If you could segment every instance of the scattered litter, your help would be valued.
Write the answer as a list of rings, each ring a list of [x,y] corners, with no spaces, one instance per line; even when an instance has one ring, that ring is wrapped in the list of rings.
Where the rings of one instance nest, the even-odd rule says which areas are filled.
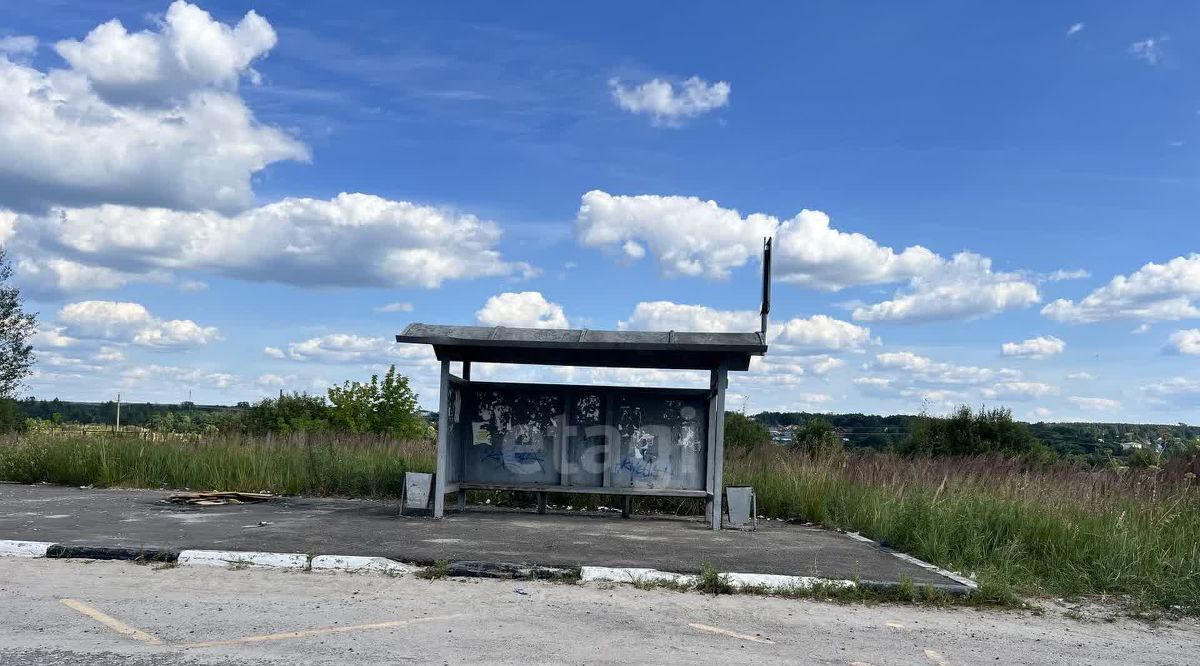
[[[177,493],[169,496],[167,501],[171,503],[199,506],[210,506],[251,503],[257,503],[273,499],[278,497],[269,493],[258,493],[213,491],[204,492]]]
[[[525,596],[529,596],[529,593],[524,590],[523,589],[518,587],[519,588],[514,588],[514,592],[517,594]]]
[[[267,521],[260,521],[255,525],[246,525],[242,527],[245,528],[250,529],[264,527],[272,525],[274,523]]]

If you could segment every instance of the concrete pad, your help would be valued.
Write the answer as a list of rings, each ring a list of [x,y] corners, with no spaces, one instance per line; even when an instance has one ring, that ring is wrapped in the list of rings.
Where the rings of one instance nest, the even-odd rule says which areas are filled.
[[[243,566],[264,567],[282,569],[303,570],[307,568],[308,562],[308,556],[303,554],[262,552],[198,550],[182,550],[179,555],[178,562],[179,566]]]
[[[706,562],[721,571],[897,583],[906,578],[918,585],[960,585],[938,572],[898,558],[876,544],[815,527],[760,520],[758,531],[711,531],[702,519],[636,515],[627,521],[614,514],[547,513],[473,507],[465,513],[451,513],[444,520],[399,516],[399,502],[319,498],[286,498],[255,504],[202,507],[174,505],[164,501],[170,492],[147,490],[108,490],[0,483],[0,538],[93,546],[299,553],[348,553],[427,565],[437,560],[472,560],[567,568],[579,566],[630,567],[680,573],[698,573]]]

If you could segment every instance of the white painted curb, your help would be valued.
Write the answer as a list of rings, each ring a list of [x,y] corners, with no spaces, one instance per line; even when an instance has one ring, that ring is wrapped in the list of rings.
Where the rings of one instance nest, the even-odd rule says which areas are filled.
[[[897,558],[938,574],[950,579],[964,586],[973,591],[978,589],[978,584],[975,580],[957,573],[949,571],[905,553],[900,552],[890,549],[884,549],[888,553]],[[856,532],[845,532],[844,534],[856,540],[871,544],[882,549],[881,544]]]
[[[667,572],[649,568],[629,568],[582,566],[580,578],[581,582],[588,582],[603,581],[625,583],[636,583],[640,582],[667,583],[694,585],[699,580],[696,576]]]
[[[45,557],[48,548],[55,544],[43,542],[24,541],[14,540],[0,540],[0,557],[23,557],[32,558]]]
[[[190,550],[182,550],[179,555],[178,562],[179,566],[244,566],[274,568],[294,570],[303,570],[308,568],[308,556],[304,554],[228,551]]]
[[[694,585],[698,583],[698,576],[666,572],[654,569],[643,568],[599,567],[583,566],[581,570],[580,582],[654,583],[671,583],[683,585]],[[720,575],[735,589],[751,588],[772,591],[786,591],[811,589],[816,583],[840,587],[855,587],[855,582],[848,580],[826,579],[814,577],[747,573],[721,573]]]
[[[345,556],[335,555],[321,555],[313,558],[310,564],[313,571],[356,573],[380,573],[395,576],[400,576],[415,573],[419,569],[382,557]]]
[[[779,591],[800,590],[807,590],[818,584],[827,585],[840,588],[850,588],[856,586],[853,581],[842,579],[827,579],[815,577],[748,573],[727,573],[721,574],[734,589],[757,588]]]
[[[977,582],[972,579],[941,568],[907,554],[893,551],[891,554],[900,559],[939,574],[956,582],[972,590],[977,590],[979,586]]]

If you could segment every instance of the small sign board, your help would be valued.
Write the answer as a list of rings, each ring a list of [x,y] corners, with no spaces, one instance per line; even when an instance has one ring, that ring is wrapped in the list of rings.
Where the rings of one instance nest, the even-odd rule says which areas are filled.
[[[428,473],[406,472],[405,477],[405,489],[402,513],[428,512],[433,482],[433,475]]]
[[[729,521],[732,526],[743,526],[754,522],[755,499],[752,487],[744,486],[733,486],[724,489],[727,497]]]

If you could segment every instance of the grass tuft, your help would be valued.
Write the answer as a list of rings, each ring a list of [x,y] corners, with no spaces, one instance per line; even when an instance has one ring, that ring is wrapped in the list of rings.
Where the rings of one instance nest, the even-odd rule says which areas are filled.
[[[444,559],[435,561],[433,565],[429,566],[414,574],[418,578],[430,580],[438,580],[445,579],[448,575],[448,562]]]
[[[712,563],[704,562],[702,566],[698,581],[696,585],[696,589],[702,592],[715,595],[720,594],[732,594],[734,590],[733,586],[729,583],[728,576],[720,573]]]

